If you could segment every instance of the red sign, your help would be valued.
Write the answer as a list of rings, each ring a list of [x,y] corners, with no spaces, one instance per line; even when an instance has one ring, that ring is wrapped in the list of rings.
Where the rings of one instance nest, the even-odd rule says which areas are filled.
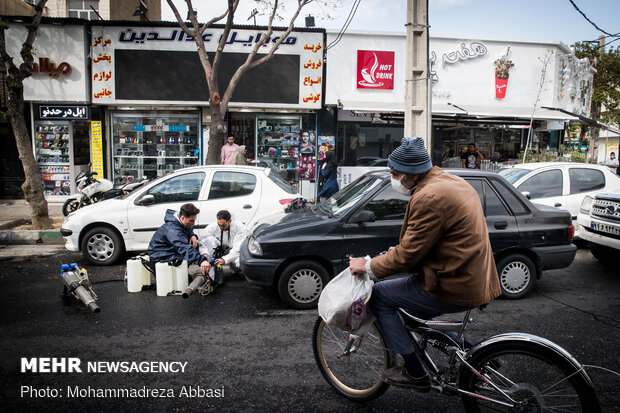
[[[393,89],[394,81],[394,52],[358,50],[357,67],[357,89]]]

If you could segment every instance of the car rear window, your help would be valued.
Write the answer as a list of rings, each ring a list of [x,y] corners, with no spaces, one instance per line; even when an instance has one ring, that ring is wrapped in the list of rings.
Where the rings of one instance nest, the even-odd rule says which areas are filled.
[[[524,215],[530,212],[528,209],[513,191],[507,187],[504,183],[496,179],[489,180],[492,185],[504,200],[508,206],[512,211],[514,215]]]
[[[569,168],[570,188],[570,194],[576,194],[600,189],[605,187],[605,178],[603,172],[595,169],[587,168]]]
[[[286,192],[290,194],[296,194],[296,192],[294,188],[286,181],[275,173],[270,172],[267,175],[271,181],[275,183],[275,184]]]
[[[219,171],[215,173],[211,183],[208,199],[215,199],[240,196],[251,194],[254,190],[256,186],[256,178],[253,174],[237,172]]]

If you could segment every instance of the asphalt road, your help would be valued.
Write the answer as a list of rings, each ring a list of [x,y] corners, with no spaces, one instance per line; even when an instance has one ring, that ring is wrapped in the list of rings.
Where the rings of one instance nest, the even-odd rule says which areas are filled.
[[[0,261],[0,369],[0,411],[53,411],[71,409],[86,411],[263,411],[419,411],[463,411],[460,399],[432,393],[419,394],[392,387],[380,399],[364,404],[352,403],[334,393],[320,375],[312,355],[311,332],[317,311],[288,311],[271,290],[249,286],[243,279],[231,279],[209,297],[158,297],[154,291],[129,294],[122,283],[115,281],[95,284],[102,312],[93,314],[77,301],[63,302],[60,298],[62,283],[58,276],[61,263],[77,262],[87,267],[92,282],[120,279],[124,272],[124,266],[96,267],[86,265],[77,254],[66,252],[48,257],[11,258]],[[518,331],[541,335],[564,347],[582,363],[619,371],[618,344],[620,340],[620,277],[617,268],[605,268],[592,258],[588,250],[579,250],[575,262],[567,269],[547,272],[530,296],[519,301],[496,300],[482,313],[476,312],[467,337],[474,342],[498,333]],[[184,371],[165,373],[128,372],[120,373],[87,371],[88,362],[132,362],[155,361],[186,363]],[[612,373],[588,367],[605,411],[616,412],[620,407],[620,378]],[[82,372],[62,373],[20,372],[21,358],[79,358]],[[88,397],[89,386],[93,389],[164,389],[165,396],[172,393],[175,397]]]

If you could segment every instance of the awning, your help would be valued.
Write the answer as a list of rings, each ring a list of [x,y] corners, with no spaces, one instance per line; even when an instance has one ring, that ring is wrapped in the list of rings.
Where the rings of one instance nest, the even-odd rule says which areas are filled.
[[[500,105],[496,106],[456,105],[457,104],[439,104],[433,106],[433,115],[456,116],[483,119],[501,118],[502,119],[515,119],[528,120],[532,118],[532,113],[531,109],[505,107]],[[580,121],[580,118],[574,114],[570,114],[551,108],[537,108],[533,115],[534,120]]]

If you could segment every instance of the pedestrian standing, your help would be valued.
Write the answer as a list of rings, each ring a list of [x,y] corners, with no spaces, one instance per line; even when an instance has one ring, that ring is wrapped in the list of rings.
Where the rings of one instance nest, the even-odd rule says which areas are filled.
[[[461,154],[462,166],[463,168],[474,169],[480,169],[480,161],[484,159],[484,157],[480,151],[476,148],[474,143],[468,143],[468,149]]]
[[[247,161],[245,157],[246,153],[246,147],[245,145],[241,145],[237,148],[237,152],[235,158],[234,164],[237,165],[247,165]]]
[[[234,142],[235,140],[234,136],[231,133],[227,138],[227,143],[222,147],[221,152],[221,165],[235,165],[235,159],[237,152],[238,145]]]
[[[615,152],[611,152],[610,155],[609,159],[606,163],[606,165],[613,173],[617,173],[618,168],[619,166],[619,162],[615,155]]]

